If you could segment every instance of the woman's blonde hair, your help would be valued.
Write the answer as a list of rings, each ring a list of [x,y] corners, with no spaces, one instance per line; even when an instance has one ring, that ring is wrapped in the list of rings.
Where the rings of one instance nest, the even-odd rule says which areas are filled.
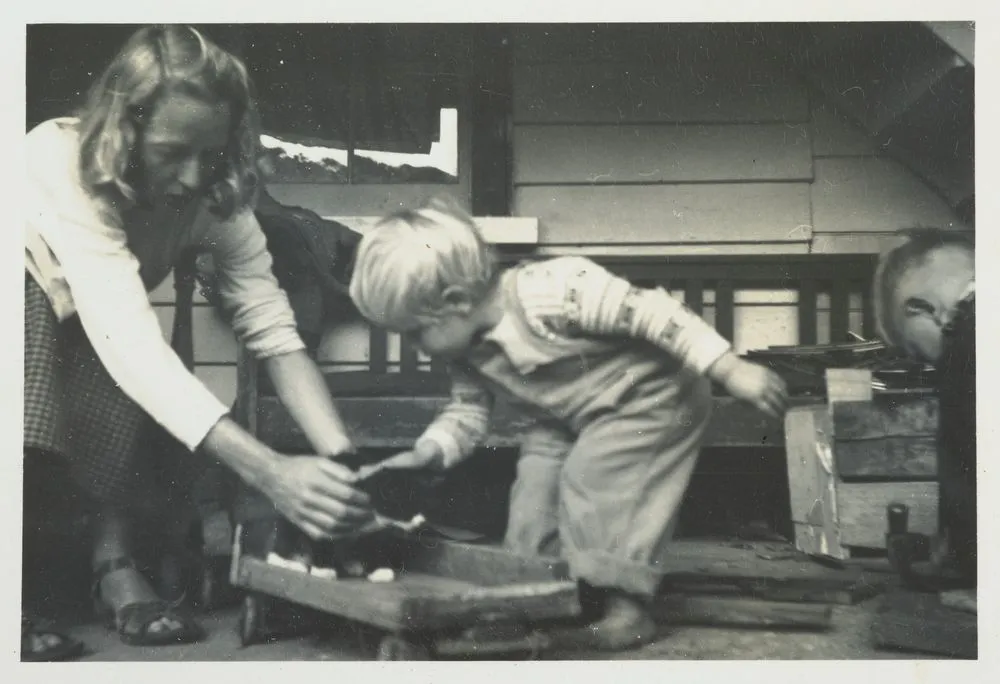
[[[448,287],[461,286],[476,302],[485,297],[495,283],[497,269],[493,250],[481,235],[472,218],[450,198],[434,198],[419,208],[402,210],[385,217],[362,238],[356,253],[350,295],[361,314],[373,323],[389,329],[405,330],[418,326],[420,317],[436,315],[444,305],[443,293]]]
[[[879,335],[884,342],[893,347],[902,347],[902,341],[898,323],[899,317],[892,303],[900,280],[907,271],[922,264],[932,252],[945,247],[956,247],[974,252],[974,242],[962,233],[935,228],[919,227],[900,231],[900,235],[905,237],[905,241],[884,254],[880,257],[873,279],[872,299],[876,326]]]
[[[213,103],[225,103],[230,107],[231,127],[223,168],[208,191],[212,211],[224,219],[250,204],[256,190],[259,137],[251,80],[242,62],[191,27],[167,25],[141,28],[130,38],[91,88],[79,115],[81,178],[94,191],[112,189],[133,202],[137,193],[128,180],[137,133],[148,119],[161,96],[167,91],[180,92]]]

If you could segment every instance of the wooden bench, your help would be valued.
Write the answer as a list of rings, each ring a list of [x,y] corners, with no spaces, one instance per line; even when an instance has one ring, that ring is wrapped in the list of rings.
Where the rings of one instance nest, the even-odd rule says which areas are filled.
[[[829,296],[830,341],[848,340],[851,295],[862,294],[862,325],[859,333],[868,339],[876,335],[868,294],[876,259],[875,255],[707,256],[665,257],[619,257],[595,258],[600,264],[642,286],[658,285],[682,294],[688,307],[701,314],[714,293],[714,325],[722,335],[733,340],[736,326],[736,293],[745,290],[790,290],[797,293],[798,344],[819,342],[819,295]],[[416,350],[403,344],[398,362],[389,361],[389,336],[383,330],[371,329],[367,370],[326,373],[326,380],[358,447],[408,448],[444,404],[448,390],[447,378],[436,364],[423,364]],[[238,394],[235,414],[251,432],[275,448],[287,452],[306,452],[310,447],[274,393],[270,381],[241,348],[238,363]],[[784,448],[784,423],[731,398],[719,395],[706,446]],[[524,418],[499,405],[486,447],[517,447]],[[506,254],[505,259],[509,263],[524,255]]]

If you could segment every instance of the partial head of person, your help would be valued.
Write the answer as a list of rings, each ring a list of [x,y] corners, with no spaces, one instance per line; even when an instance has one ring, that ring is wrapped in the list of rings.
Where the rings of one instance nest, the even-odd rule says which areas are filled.
[[[85,105],[79,113],[81,149],[80,165],[82,178],[93,191],[114,193],[130,202],[149,206],[182,205],[206,198],[212,211],[225,219],[251,202],[257,181],[256,162],[259,140],[250,78],[243,63],[192,27],[168,25],[141,28],[129,39],[89,91]]]
[[[374,324],[405,336],[428,355],[446,357],[457,356],[475,344],[480,333],[491,326],[483,309],[495,289],[497,269],[492,249],[483,238],[471,217],[454,202],[446,198],[436,198],[419,208],[400,211],[384,218],[360,241],[356,254],[349,294],[361,314]]]
[[[944,344],[944,330],[953,318],[957,305],[968,292],[975,279],[974,243],[962,233],[932,228],[907,230],[905,242],[881,256],[875,276],[873,294],[876,322],[883,340],[914,358],[933,364],[941,358]]]

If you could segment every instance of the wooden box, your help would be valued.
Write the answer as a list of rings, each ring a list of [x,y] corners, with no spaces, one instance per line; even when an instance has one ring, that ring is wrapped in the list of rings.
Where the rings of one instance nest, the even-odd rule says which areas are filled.
[[[938,533],[938,499],[936,437],[938,416],[936,396],[926,392],[872,394],[870,372],[838,369],[827,373],[828,403],[794,407],[786,415],[785,427],[792,520],[795,528],[795,546],[804,552],[844,559],[850,557],[853,549],[885,550],[886,508],[891,503],[903,503],[909,507],[909,530],[933,536]]]

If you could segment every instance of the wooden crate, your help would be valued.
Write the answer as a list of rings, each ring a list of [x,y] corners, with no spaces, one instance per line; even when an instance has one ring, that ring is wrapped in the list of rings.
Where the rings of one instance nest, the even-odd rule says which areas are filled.
[[[854,370],[834,370],[827,373],[828,403],[794,407],[786,415],[785,430],[792,520],[795,528],[796,547],[808,553],[846,559],[856,550],[885,550],[886,506],[898,502],[909,506],[909,530],[933,536],[938,533],[938,491],[935,443],[937,424],[937,399],[929,393],[872,394],[870,372]]]

